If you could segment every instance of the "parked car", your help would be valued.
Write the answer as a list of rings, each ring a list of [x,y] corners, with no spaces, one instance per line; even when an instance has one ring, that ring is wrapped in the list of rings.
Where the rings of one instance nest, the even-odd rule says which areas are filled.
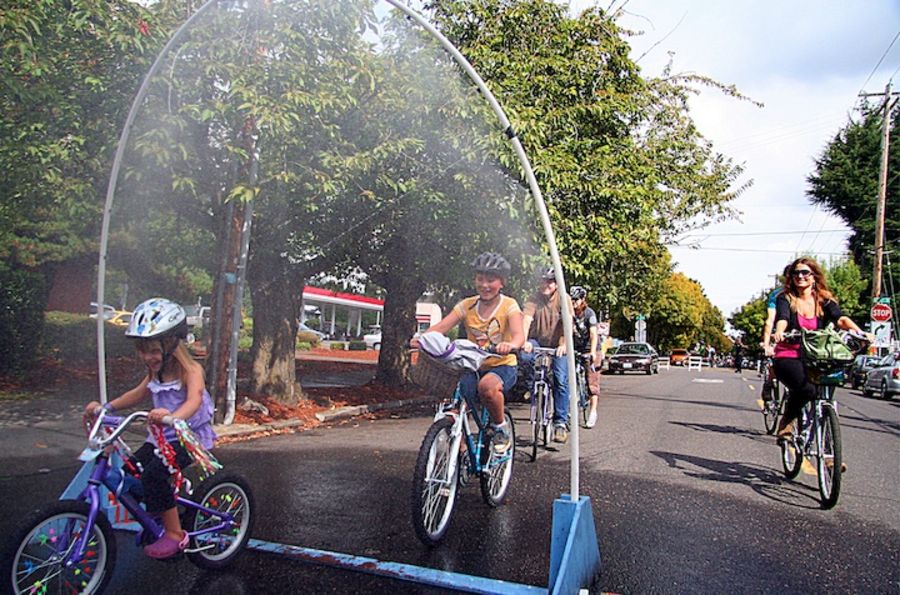
[[[108,320],[113,317],[116,313],[116,309],[112,306],[108,304],[104,304],[102,308],[103,314],[103,319]],[[89,314],[90,318],[97,318],[98,308],[98,304],[95,302],[91,302],[90,305]]]
[[[314,334],[320,342],[325,340],[327,337],[326,333],[320,331],[312,328],[307,325],[303,322],[298,323],[298,332],[305,332]]]
[[[897,394],[900,394],[900,352],[886,355],[874,366],[868,371],[862,388],[863,392],[866,396],[871,396],[876,394],[883,399],[888,399]]]
[[[132,312],[123,310],[116,310],[113,316],[106,319],[106,322],[115,326],[122,327],[127,327],[131,320],[132,316]]]
[[[642,371],[648,375],[654,373],[658,373],[658,354],[654,348],[647,343],[635,342],[622,343],[608,359],[608,372],[623,374],[627,371]]]
[[[372,349],[379,350],[381,346],[382,338],[381,329],[370,333],[363,336],[363,340],[364,340],[368,349]]]
[[[673,349],[670,354],[670,364],[677,366],[684,366],[690,356],[689,350],[685,349]]]
[[[185,305],[184,307],[186,315],[186,321],[189,327],[195,328],[203,328],[208,322],[210,314],[210,306]]]
[[[882,358],[872,355],[858,355],[847,372],[846,379],[850,384],[853,389],[857,389],[861,387],[865,381],[868,371],[879,362]]]

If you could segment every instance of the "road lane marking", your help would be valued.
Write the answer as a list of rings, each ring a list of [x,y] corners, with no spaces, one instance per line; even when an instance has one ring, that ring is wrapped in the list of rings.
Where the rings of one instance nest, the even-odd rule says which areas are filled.
[[[707,383],[714,384],[723,383],[723,380],[719,379],[696,378],[691,381],[694,383]]]
[[[802,462],[801,469],[804,474],[811,476],[817,476],[817,471],[815,467],[810,463],[808,459],[804,457],[803,464]]]

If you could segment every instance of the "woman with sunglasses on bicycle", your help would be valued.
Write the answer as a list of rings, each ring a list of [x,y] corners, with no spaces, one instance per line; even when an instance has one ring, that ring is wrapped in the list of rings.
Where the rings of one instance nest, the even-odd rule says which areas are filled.
[[[776,434],[780,440],[792,435],[794,420],[798,418],[802,407],[815,398],[816,389],[809,379],[800,356],[800,347],[798,343],[784,341],[785,332],[803,329],[810,330],[822,329],[832,322],[838,328],[862,333],[861,329],[848,317],[843,314],[828,287],[821,267],[812,258],[802,257],[792,262],[786,271],[783,291],[776,299],[774,364],[775,376],[789,390],[785,411]]]

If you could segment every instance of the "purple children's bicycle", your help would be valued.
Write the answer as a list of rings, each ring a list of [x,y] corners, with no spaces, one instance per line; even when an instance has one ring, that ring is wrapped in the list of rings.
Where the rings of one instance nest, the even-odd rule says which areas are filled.
[[[75,499],[60,500],[36,510],[22,525],[4,559],[4,582],[13,593],[100,593],[112,576],[116,555],[116,547],[111,524],[103,505],[107,498],[120,504],[137,523],[140,530],[136,540],[139,545],[151,543],[163,535],[164,529],[160,521],[147,513],[141,505],[142,487],[135,475],[138,471],[130,461],[130,451],[120,436],[134,421],[147,419],[147,412],[135,412],[124,418],[100,412],[89,433],[88,445],[79,459],[92,464],[87,485]],[[220,472],[205,478],[189,495],[190,488],[179,490],[182,481],[176,481],[176,498],[183,528],[188,533],[190,541],[185,553],[190,561],[202,568],[215,569],[227,565],[243,550],[249,539],[253,520],[254,500],[247,481],[238,474]],[[192,437],[186,427],[180,424],[175,426],[183,443]],[[104,494],[108,489],[111,497]]]

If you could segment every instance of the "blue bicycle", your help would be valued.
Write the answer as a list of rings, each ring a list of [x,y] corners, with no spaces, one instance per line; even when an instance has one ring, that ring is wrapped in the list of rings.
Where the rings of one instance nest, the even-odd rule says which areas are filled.
[[[116,547],[111,525],[102,506],[101,485],[106,487],[112,495],[143,528],[136,540],[139,545],[153,542],[164,534],[164,528],[158,520],[146,512],[139,502],[142,496],[140,482],[110,459],[115,452],[115,460],[127,460],[130,451],[119,436],[135,421],[147,418],[147,412],[134,412],[126,418],[100,413],[90,432],[89,444],[79,459],[94,462],[86,487],[76,499],[60,500],[36,510],[23,524],[11,543],[12,549],[4,558],[4,582],[15,594],[62,593],[97,593],[102,591],[111,578],[116,558]],[[226,566],[243,550],[250,536],[253,520],[254,498],[246,480],[238,474],[219,472],[200,483],[189,497],[176,494],[183,527],[191,541],[185,553],[190,561],[202,568],[215,569]]]
[[[491,507],[497,507],[505,500],[512,475],[516,443],[514,421],[508,409],[503,410],[512,444],[504,454],[498,454],[491,446],[491,435],[488,410],[475,400],[463,396],[458,383],[452,397],[439,404],[432,424],[426,433],[419,450],[415,467],[412,490],[412,520],[418,538],[427,546],[436,546],[445,537],[453,515],[458,487],[466,485],[471,477],[479,476],[483,500]],[[420,351],[420,365],[440,365]]]

